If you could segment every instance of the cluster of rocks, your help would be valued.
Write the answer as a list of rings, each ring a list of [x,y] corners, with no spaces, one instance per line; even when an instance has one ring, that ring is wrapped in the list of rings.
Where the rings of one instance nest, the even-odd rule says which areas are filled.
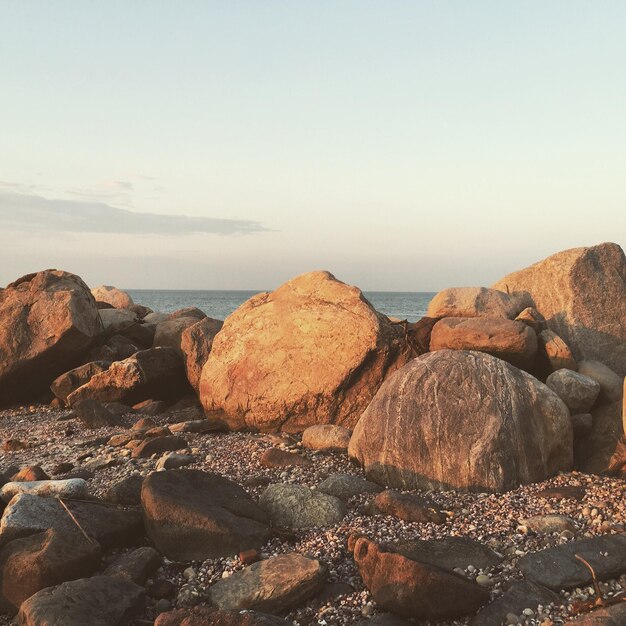
[[[29,438],[4,430],[0,491],[0,609],[23,625],[122,624],[157,613],[155,624],[247,624],[313,623],[303,608],[325,595],[330,605],[317,622],[333,621],[335,598],[362,592],[365,603],[352,621],[409,620],[480,624],[554,624],[564,594],[574,590],[579,601],[595,581],[609,581],[588,624],[622,623],[625,603],[620,603],[619,577],[626,575],[626,536],[621,512],[612,522],[595,515],[591,536],[580,537],[575,521],[550,510],[516,519],[515,532],[554,536],[559,541],[536,552],[509,555],[506,587],[495,588],[491,572],[501,569],[507,557],[475,537],[447,535],[442,531],[464,514],[441,505],[438,493],[504,494],[573,469],[614,476],[618,486],[626,474],[623,397],[626,362],[626,257],[615,243],[563,252],[505,278],[491,288],[454,288],[436,294],[425,318],[414,324],[393,320],[377,312],[360,292],[323,271],[305,274],[248,301],[222,323],[193,308],[166,314],[152,312],[112,286],[90,290],[79,277],[53,269],[23,277],[0,291],[0,405],[47,400],[54,406],[66,437],[76,437],[76,428],[104,433],[89,444],[109,450],[107,458],[80,455],[46,470],[32,462]],[[240,479],[198,452],[216,446],[222,431],[253,431],[273,440],[253,461],[274,480]],[[352,573],[349,589],[329,589],[344,582],[334,561],[288,547],[298,536],[343,527],[341,556]],[[195,568],[173,602],[174,584],[158,576],[171,564],[211,562],[236,558],[238,565],[199,590]],[[362,515],[394,519],[412,530],[412,537],[392,540],[367,533],[367,524],[345,522]],[[346,469],[310,483],[324,458],[342,457]],[[108,476],[104,490],[94,489],[96,471]],[[138,470],[113,481],[128,466]],[[245,450],[231,450],[245,464]],[[10,459],[31,461],[18,467]]]

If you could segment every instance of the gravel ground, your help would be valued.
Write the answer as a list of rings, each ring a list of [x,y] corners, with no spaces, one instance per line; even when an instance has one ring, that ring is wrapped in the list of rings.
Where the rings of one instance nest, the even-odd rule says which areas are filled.
[[[354,624],[364,617],[377,614],[376,607],[363,585],[347,548],[347,538],[352,532],[362,533],[377,541],[458,536],[470,537],[488,545],[505,557],[501,564],[486,571],[466,571],[467,576],[487,575],[492,596],[497,598],[509,580],[521,577],[516,568],[516,560],[524,554],[569,541],[575,537],[624,532],[626,528],[626,483],[622,480],[570,472],[541,483],[519,488],[503,495],[470,494],[451,491],[422,493],[448,511],[448,520],[442,524],[405,522],[389,516],[365,516],[361,508],[372,499],[371,495],[354,497],[349,503],[349,512],[340,525],[311,531],[295,531],[291,537],[271,540],[262,551],[264,556],[294,551],[323,560],[329,567],[329,582],[350,584],[354,591],[324,603],[315,599],[288,616],[299,624]],[[114,482],[134,472],[146,475],[153,470],[158,459],[130,460],[128,450],[107,445],[109,436],[126,431],[119,427],[87,430],[75,419],[68,419],[69,412],[41,405],[0,411],[0,440],[17,439],[28,447],[12,452],[0,452],[0,470],[11,465],[40,464],[48,473],[60,462],[73,462],[76,469],[99,465],[111,464],[96,470],[90,482],[92,495],[99,496]],[[241,484],[256,498],[269,482],[291,482],[314,487],[334,472],[362,475],[343,453],[318,453],[302,450],[314,462],[311,466],[274,469],[262,467],[258,460],[263,451],[272,446],[301,449],[297,438],[239,433],[182,434],[197,461],[190,467],[219,473]],[[152,623],[160,608],[190,605],[202,601],[210,584],[244,567],[236,557],[189,563],[166,562],[153,578],[170,580],[177,590],[171,601],[148,600],[146,612],[133,623],[138,626]],[[572,603],[594,597],[594,588],[584,588],[561,594],[561,605],[532,611],[522,623],[528,626],[561,625],[572,612]],[[564,514],[573,520],[577,532],[538,536],[520,525],[520,520],[537,514]],[[548,499],[537,495],[546,487],[566,486],[585,487],[586,493],[582,501],[567,499]],[[599,584],[604,595],[611,596],[626,589],[626,577]],[[165,414],[152,418],[161,426],[176,420],[175,416]],[[124,424],[129,427],[138,419],[138,415],[126,415]],[[104,557],[108,563],[120,554],[111,552]],[[445,625],[465,625],[469,620],[456,620]],[[0,625],[11,624],[10,618],[0,616]]]

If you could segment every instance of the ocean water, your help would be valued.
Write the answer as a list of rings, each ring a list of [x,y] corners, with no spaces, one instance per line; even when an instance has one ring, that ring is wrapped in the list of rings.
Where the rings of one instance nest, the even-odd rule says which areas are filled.
[[[135,303],[149,307],[155,311],[166,312],[171,312],[182,308],[194,306],[202,310],[210,317],[224,319],[243,303],[260,291],[187,290],[161,290],[127,289]],[[416,321],[425,315],[429,302],[435,294],[430,292],[364,292],[364,294],[377,310],[389,316],[410,321]]]

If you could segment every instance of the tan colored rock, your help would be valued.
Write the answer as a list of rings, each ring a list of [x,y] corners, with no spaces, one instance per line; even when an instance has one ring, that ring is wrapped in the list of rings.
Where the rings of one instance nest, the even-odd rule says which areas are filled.
[[[128,293],[113,286],[102,285],[91,290],[91,291],[96,301],[108,303],[115,308],[122,309],[128,309],[136,304]]]
[[[442,319],[433,327],[430,344],[430,350],[434,351],[443,349],[464,350],[474,350],[487,353],[506,361],[522,369],[529,369],[533,364],[537,350],[537,337],[535,331],[524,323],[503,318],[485,317],[476,318],[458,317],[448,317]]]
[[[561,470],[571,469],[573,432],[568,408],[556,394],[532,376],[486,353],[443,350],[418,357],[388,378],[382,386],[354,429],[348,453],[363,466],[367,477],[381,484],[402,489],[463,489],[475,491],[506,491],[523,484],[541,481]]]
[[[68,395],[90,380],[95,375],[107,370],[111,366],[111,361],[93,361],[80,366],[69,371],[56,378],[52,383],[50,388],[54,395],[65,403]]]
[[[543,362],[541,365],[544,377],[553,372],[563,368],[576,371],[578,366],[568,345],[554,331],[548,330],[544,330],[538,334],[538,356]]]
[[[430,302],[427,313],[427,317],[435,318],[440,317],[496,317],[508,319],[513,319],[522,309],[516,301],[512,300],[508,294],[499,290],[482,287],[463,287],[461,288],[448,288],[438,293]]]
[[[347,450],[352,432],[351,430],[341,426],[333,425],[316,425],[308,428],[303,432],[302,441],[303,446],[310,449],[326,451],[329,450]]]
[[[157,324],[152,347],[166,346],[174,348],[182,357],[181,342],[183,333],[190,327],[199,322],[195,317],[178,317],[166,320]]]
[[[625,381],[624,377],[620,377],[612,370],[602,363],[597,361],[585,360],[578,363],[578,372],[595,380],[600,386],[600,399],[610,403],[619,401],[623,396],[623,386]]]
[[[546,329],[546,321],[543,315],[537,311],[534,307],[526,307],[515,319],[515,321],[520,321],[525,323],[538,333]]]
[[[622,376],[626,374],[626,256],[618,244],[604,243],[593,247],[570,249],[553,255],[525,269],[508,275],[492,286],[497,289],[530,294],[538,311],[546,318],[548,327],[562,337],[571,349],[577,360],[598,360]]]
[[[7,405],[18,400],[33,399],[48,389],[53,380],[63,373],[79,364],[82,357],[102,332],[102,327],[97,307],[88,287],[78,276],[60,270],[47,270],[25,276],[0,291],[0,405]]]
[[[356,422],[387,374],[407,362],[413,355],[400,325],[389,322],[388,318],[376,312],[358,288],[345,285],[327,272],[312,272],[293,279],[272,292],[256,295],[229,316],[215,339],[207,362],[203,368],[200,385],[200,399],[207,413],[222,409],[230,429],[254,428],[263,431],[285,430],[295,432],[315,424],[333,423],[350,427]]]
[[[192,387],[198,392],[202,370],[207,360],[212,347],[214,338],[223,326],[223,321],[207,317],[184,329],[181,337],[180,346],[185,362],[187,377]]]

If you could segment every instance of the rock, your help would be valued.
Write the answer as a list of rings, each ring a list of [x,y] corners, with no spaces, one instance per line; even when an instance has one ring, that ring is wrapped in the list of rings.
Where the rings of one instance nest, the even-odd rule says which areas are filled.
[[[110,367],[111,361],[94,361],[80,366],[69,371],[56,378],[49,387],[56,397],[66,403],[68,395],[90,380],[95,375],[105,371]]]
[[[155,420],[150,417],[144,417],[137,420],[131,427],[131,431],[136,432],[144,432],[154,428],[159,427]]]
[[[143,477],[137,473],[127,476],[114,483],[109,487],[104,496],[105,501],[119,505],[138,505],[141,501],[141,490],[143,481]]]
[[[626,572],[626,535],[604,535],[574,541],[526,555],[519,559],[517,565],[527,579],[556,591],[588,585],[592,582],[591,571],[574,555],[578,555],[589,563],[600,581],[618,577]]]
[[[550,374],[546,380],[546,385],[552,389],[565,403],[573,413],[584,413],[590,410],[597,398],[600,391],[600,385],[593,379],[576,372],[566,369],[561,369]]]
[[[506,623],[507,614],[521,615],[524,609],[530,608],[534,610],[540,605],[546,606],[553,603],[557,605],[561,603],[559,596],[543,586],[527,581],[513,583],[511,587],[485,607],[471,620],[470,626],[500,626]]]
[[[119,335],[131,327],[139,323],[138,317],[133,311],[126,309],[118,309],[114,308],[110,309],[100,310],[100,315],[106,336],[110,338],[115,335]]]
[[[104,285],[91,289],[91,292],[97,302],[103,302],[109,304],[113,307],[119,309],[127,309],[134,305],[133,299],[128,293],[113,286]]]
[[[274,525],[292,528],[314,528],[339,524],[347,513],[346,505],[338,498],[309,488],[303,485],[287,484],[271,484],[262,494],[259,501],[260,506],[268,513]]]
[[[38,496],[49,497],[74,498],[87,498],[89,489],[88,483],[82,479],[76,478],[65,480],[46,480],[27,482],[10,482],[4,485],[0,490],[0,496],[7,504],[15,495],[22,494],[29,494]]]
[[[447,519],[446,515],[438,510],[433,503],[413,494],[405,494],[392,490],[386,490],[377,495],[370,505],[368,510],[373,514],[390,515],[402,520],[410,522],[427,523],[431,522],[438,524],[444,523]]]
[[[178,317],[163,321],[157,324],[152,347],[167,346],[175,349],[183,358],[183,352],[181,348],[182,336],[185,331],[199,322],[196,317]]]
[[[127,328],[120,333],[131,342],[142,349],[147,349],[152,347],[156,330],[156,325],[145,324],[140,318],[137,323]],[[133,312],[137,313],[133,308]]]
[[[583,414],[575,414],[571,416],[575,443],[586,437],[592,432],[593,424],[593,416],[587,412]]]
[[[576,467],[587,473],[600,474],[608,472],[614,455],[624,437],[623,408],[623,403],[620,401],[615,403],[600,406],[592,410],[592,427],[589,435],[576,441],[575,452]]]
[[[133,408],[136,412],[142,415],[150,416],[154,416],[158,415],[162,413],[167,409],[167,405],[164,401],[160,400],[146,400],[134,405]]]
[[[506,361],[522,369],[529,369],[533,364],[537,350],[537,337],[535,331],[523,323],[501,318],[485,317],[476,318],[458,317],[448,317],[439,321],[433,328],[431,336],[430,350],[434,351],[443,349],[464,350],[474,350],[487,353]]]
[[[578,501],[582,501],[586,495],[586,491],[585,487],[573,486],[560,486],[547,488],[541,490],[535,494],[538,497],[549,499],[554,499],[558,500],[565,499],[569,499]]]
[[[278,448],[267,448],[261,455],[259,459],[260,465],[264,467],[275,468],[301,466],[311,466],[312,462],[308,458],[296,453],[289,452]]]
[[[489,601],[489,593],[474,583],[456,573],[447,571],[429,564],[415,561],[393,552],[387,552],[379,546],[365,538],[359,538],[354,547],[354,558],[365,585],[380,608],[401,616],[433,621],[449,619],[473,613]]]
[[[0,610],[17,610],[25,600],[42,589],[56,585],[66,581],[89,576],[98,568],[101,556],[100,545],[95,541],[88,541],[77,528],[62,531],[52,529],[12,541],[3,547],[0,551]]]
[[[612,403],[620,401],[623,397],[623,392],[624,378],[619,376],[611,369],[599,361],[583,360],[578,365],[578,372],[596,381],[600,386],[600,399],[605,402]]]
[[[390,613],[382,613],[369,618],[363,619],[357,622],[357,626],[410,626],[414,622],[409,622],[401,618]]]
[[[314,425],[304,430],[302,437],[302,445],[309,449],[326,451],[331,450],[346,451],[348,447],[349,442],[352,432],[350,429],[340,426],[328,424],[329,425]]]
[[[548,514],[546,515],[537,515],[526,519],[520,520],[521,524],[534,532],[547,534],[556,533],[560,533],[564,531],[577,532],[572,520],[565,516],[556,514]]]
[[[109,369],[92,377],[89,382],[79,388],[68,396],[68,403],[73,406],[80,400],[88,398],[105,402],[121,402],[131,405],[146,399],[172,399],[182,394],[188,387],[181,359],[174,349],[165,347],[141,351],[122,361],[113,363]]]
[[[215,432],[225,430],[225,424],[205,419],[195,420],[174,423],[169,425],[170,431],[174,433],[202,433]]]
[[[118,626],[126,622],[143,608],[144,598],[144,590],[135,584],[116,577],[102,576],[96,576],[63,583],[57,586],[43,589],[31,597],[22,604],[18,616],[19,626],[100,626]]]
[[[314,424],[337,424],[349,427],[354,425],[387,374],[407,362],[413,355],[401,327],[375,311],[359,289],[340,282],[327,272],[312,272],[293,279],[272,292],[255,295],[230,315],[215,338],[208,360],[203,369],[200,384],[200,398],[207,414],[220,409],[230,429],[250,428],[266,432],[280,430],[298,432]]]
[[[197,393],[199,391],[199,387],[202,370],[207,360],[212,347],[214,338],[223,325],[222,321],[207,317],[184,329],[182,333],[180,341],[180,348],[184,358],[188,381]]]
[[[551,330],[544,330],[539,333],[538,338],[538,364],[539,374],[542,379],[551,373],[563,368],[568,369],[573,371],[577,370],[577,363],[569,347],[561,337]]]
[[[547,329],[546,319],[533,307],[526,307],[515,319],[515,321],[520,321],[526,324],[537,333],[539,333]]]
[[[163,455],[156,464],[156,470],[167,470],[180,468],[194,463],[196,460],[192,455],[182,454],[178,454],[174,452],[170,452]]]
[[[230,556],[247,549],[259,547],[264,543],[269,534],[266,515],[253,501],[243,489],[234,483],[220,476],[197,470],[181,469],[152,473],[144,480],[141,497],[147,534],[159,551],[171,559],[180,561],[197,560]]]
[[[154,454],[161,454],[165,452],[183,449],[188,447],[187,441],[181,437],[175,436],[159,436],[146,439],[132,451],[132,458],[149,458]]]
[[[597,246],[567,250],[553,255],[527,268],[504,277],[493,286],[497,289],[505,289],[531,296],[535,306],[545,317],[549,328],[562,337],[572,350],[576,360],[597,360],[608,366],[621,376],[626,375],[626,288],[626,258],[622,249],[615,243],[604,243]]]
[[[50,529],[57,529],[61,532],[74,531],[77,526],[63,506],[56,498],[47,498],[29,494],[19,494],[13,498],[7,506],[0,521],[0,547],[11,541]],[[130,546],[142,535],[143,529],[140,512],[132,510],[120,510],[95,502],[87,502],[67,500],[63,502],[89,537],[99,542],[105,548]]]
[[[199,321],[207,317],[206,313],[197,307],[192,306],[190,307],[186,307],[170,313],[166,314],[165,319],[160,321],[166,321],[173,320],[181,318],[194,318]]]
[[[110,426],[117,426],[122,424],[121,419],[116,415],[112,413],[104,406],[99,402],[89,398],[76,401],[73,405],[73,412],[80,420],[85,427],[95,429]]]
[[[378,493],[383,489],[378,485],[361,477],[348,474],[334,473],[317,486],[318,491],[337,497],[344,501],[348,501],[352,497],[365,493]]]
[[[103,575],[110,576],[115,576],[134,583],[141,586],[144,586],[149,577],[155,573],[161,564],[161,557],[157,551],[150,547],[145,546],[134,550],[127,554],[123,555],[106,568]]]
[[[483,317],[512,319],[522,310],[517,302],[513,301],[508,294],[498,290],[481,287],[466,287],[462,288],[452,288],[446,289],[436,294],[429,304],[426,316],[431,318],[442,317]]]
[[[118,402],[104,402],[103,404],[110,412],[119,417],[134,413],[132,407],[126,405]]]
[[[381,484],[402,489],[464,489],[476,491],[506,491],[523,484],[541,481],[561,470],[569,469],[572,464],[572,428],[568,409],[553,391],[528,374],[492,356],[485,353],[443,350],[416,358],[387,379],[355,428],[349,447],[349,454],[365,467],[366,477]]]
[[[85,357],[84,361],[96,361],[103,360],[112,362],[119,361],[129,358],[140,350],[139,346],[134,343],[123,334],[114,334],[108,338],[104,344],[90,350]],[[121,332],[127,334],[131,326]]]
[[[49,477],[39,465],[25,466],[11,478],[11,482],[31,482],[36,481],[49,480]]]
[[[0,405],[7,406],[17,401],[31,399],[46,391],[54,379],[71,368],[75,367],[102,331],[99,313],[89,289],[78,276],[58,270],[47,270],[24,276],[0,291]]]
[[[237,610],[222,610],[206,606],[198,606],[188,609],[180,609],[159,615],[154,623],[154,626],[292,626],[286,620],[276,616],[250,611],[241,612]]]
[[[209,592],[211,603],[220,609],[250,609],[271,613],[282,613],[298,606],[318,593],[323,588],[327,574],[326,567],[318,561],[293,553],[272,557],[265,561],[258,562],[219,581],[210,587]]]
[[[598,608],[586,614],[580,616],[568,622],[563,626],[623,626],[626,622],[626,603],[622,602],[613,606]]]
[[[470,565],[478,569],[486,569],[496,566],[502,561],[502,557],[486,546],[470,538],[449,536],[441,539],[429,540],[406,540],[384,545],[385,549],[391,552],[395,552],[411,560],[429,564],[448,571],[452,571],[456,569],[467,569]]]

